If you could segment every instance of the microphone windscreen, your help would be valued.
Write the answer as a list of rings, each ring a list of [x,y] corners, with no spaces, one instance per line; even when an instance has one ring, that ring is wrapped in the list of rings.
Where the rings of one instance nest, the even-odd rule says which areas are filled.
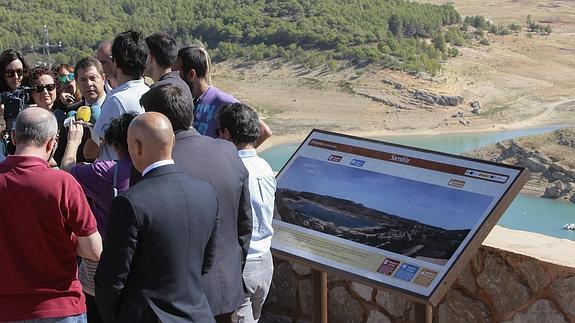
[[[98,105],[93,105],[91,108],[91,114],[90,123],[95,124],[98,119],[100,115],[101,109]]]
[[[88,106],[82,106],[78,108],[76,115],[76,120],[81,120],[87,122],[89,122],[91,118],[91,108]]]
[[[71,110],[73,111],[69,111],[66,116],[68,118],[73,116],[76,115],[77,111]]]

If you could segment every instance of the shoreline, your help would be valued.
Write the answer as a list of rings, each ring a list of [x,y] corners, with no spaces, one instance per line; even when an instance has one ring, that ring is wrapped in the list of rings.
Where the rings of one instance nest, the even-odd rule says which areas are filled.
[[[389,129],[381,130],[366,130],[332,131],[336,132],[358,137],[372,138],[385,137],[410,136],[424,136],[457,134],[478,133],[484,133],[504,131],[509,131],[527,129],[533,129],[551,127],[556,127],[561,128],[575,126],[568,124],[559,124],[552,122],[544,122],[536,124],[525,125],[524,121],[520,121],[512,124],[501,124],[490,127],[486,127],[459,129],[426,129],[424,128],[412,131],[396,130]],[[305,133],[291,133],[279,135],[273,135],[258,148],[258,152],[263,152],[280,145],[291,144],[300,144],[308,135],[312,129]],[[321,130],[331,131],[326,128]]]
[[[473,133],[485,133],[503,131],[509,131],[527,129],[548,128],[563,128],[572,126],[568,124],[546,123],[533,124],[528,127],[524,126],[525,122],[521,121],[507,125],[502,125],[491,127],[484,127],[477,129],[422,129],[415,131],[407,132],[403,131],[383,130],[357,131],[358,130],[342,131],[335,131],[349,135],[368,138],[407,136],[422,136],[443,135]],[[294,133],[276,136],[273,136],[258,148],[259,153],[265,152],[272,148],[284,145],[298,145],[302,143],[309,134],[309,133]],[[552,201],[570,204],[569,200],[559,199],[546,198],[543,193],[546,189],[543,187],[534,187],[526,184],[521,190],[519,194],[530,197],[546,199]]]

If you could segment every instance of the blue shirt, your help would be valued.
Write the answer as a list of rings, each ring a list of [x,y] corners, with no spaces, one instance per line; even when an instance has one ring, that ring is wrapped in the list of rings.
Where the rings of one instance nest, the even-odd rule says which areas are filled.
[[[253,220],[253,229],[247,259],[259,257],[270,250],[273,231],[272,224],[275,198],[276,182],[273,171],[267,162],[263,159],[258,157],[255,149],[247,149],[238,151],[239,156],[244,164],[249,173],[249,187]]]

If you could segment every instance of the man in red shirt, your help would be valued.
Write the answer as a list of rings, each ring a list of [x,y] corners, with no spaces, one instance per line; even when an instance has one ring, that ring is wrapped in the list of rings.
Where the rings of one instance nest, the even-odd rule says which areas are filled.
[[[57,122],[52,112],[39,108],[27,108],[19,114],[12,137],[16,146],[15,154],[7,157],[0,165],[0,322],[37,319],[41,322],[59,318],[66,322],[85,322],[85,301],[77,274],[76,255],[98,261],[102,250],[101,238],[97,230],[96,222],[80,186],[70,174],[50,168],[47,162],[51,157],[57,144]]]

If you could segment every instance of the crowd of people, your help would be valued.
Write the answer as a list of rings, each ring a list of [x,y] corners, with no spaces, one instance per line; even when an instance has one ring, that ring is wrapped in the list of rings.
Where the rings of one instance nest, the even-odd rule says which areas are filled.
[[[14,147],[0,164],[0,322],[258,322],[271,284],[274,263],[270,252],[276,183],[271,167],[257,155],[256,148],[273,133],[254,110],[212,85],[210,57],[202,46],[178,47],[171,34],[160,32],[146,37],[132,29],[102,42],[93,56],[80,59],[74,66],[63,64],[51,69],[42,66],[31,68],[17,50],[9,49],[0,53],[0,92],[7,98],[16,93],[29,93],[29,102],[6,127],[5,136]],[[4,100],[0,113],[13,103]]]

